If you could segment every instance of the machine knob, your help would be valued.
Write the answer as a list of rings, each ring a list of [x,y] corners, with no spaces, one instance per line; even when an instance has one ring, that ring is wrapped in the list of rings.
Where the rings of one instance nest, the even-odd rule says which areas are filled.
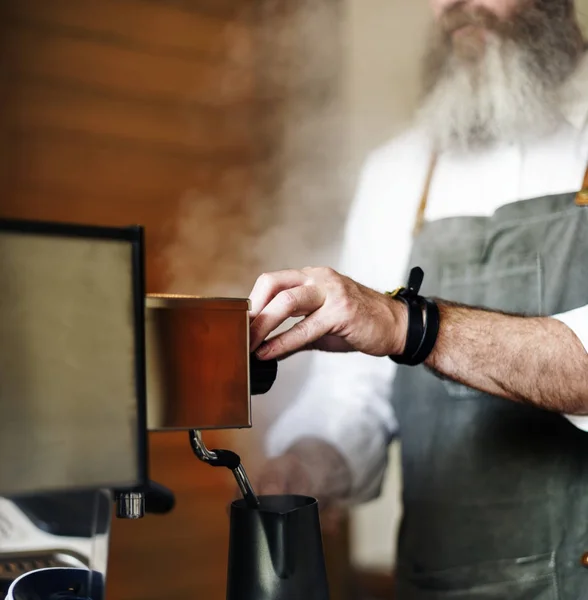
[[[145,496],[142,492],[122,492],[117,494],[116,501],[116,514],[117,518],[126,519],[138,519],[143,517],[145,513]]]
[[[274,359],[266,361],[259,360],[253,352],[250,356],[250,375],[251,395],[261,395],[267,393],[271,388],[276,380],[278,368],[278,361]]]

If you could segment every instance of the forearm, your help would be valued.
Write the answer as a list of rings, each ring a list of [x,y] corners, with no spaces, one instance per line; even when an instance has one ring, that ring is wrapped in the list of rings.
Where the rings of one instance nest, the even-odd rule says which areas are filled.
[[[529,403],[547,410],[568,414],[588,414],[588,354],[580,341],[569,327],[555,319],[540,317],[520,317],[448,304],[440,302],[441,325],[436,345],[426,364],[440,375],[484,392],[516,401]]]

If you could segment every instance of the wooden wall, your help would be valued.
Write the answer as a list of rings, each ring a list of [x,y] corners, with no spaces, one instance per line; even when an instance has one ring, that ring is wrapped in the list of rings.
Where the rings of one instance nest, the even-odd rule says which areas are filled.
[[[167,284],[166,265],[161,262],[162,251],[172,236],[180,202],[190,190],[217,198],[223,205],[223,213],[232,213],[244,228],[249,215],[243,203],[253,186],[258,149],[252,116],[256,110],[252,3],[242,0],[178,2],[138,0],[6,0],[1,3],[1,88],[0,103],[2,147],[1,181],[3,193],[0,209],[3,216],[80,221],[101,224],[142,224],[147,228],[147,289],[161,291]],[[228,236],[226,252],[235,251]]]
[[[257,269],[253,254],[248,254],[248,242],[271,221],[276,209],[268,200],[271,189],[278,190],[285,166],[281,145],[287,127],[296,129],[296,110],[286,124],[294,95],[298,104],[317,83],[296,81],[294,87],[276,84],[268,74],[293,48],[284,48],[274,54],[275,35],[260,35],[260,27],[271,27],[271,18],[277,18],[286,32],[288,16],[295,13],[297,2],[270,3],[259,0],[2,0],[0,12],[0,216],[116,225],[141,224],[146,227],[148,292],[172,291],[205,294],[216,284],[224,267],[243,290]],[[189,450],[186,433],[150,435],[151,476],[176,492],[177,508],[167,517],[152,516],[138,522],[114,521],[109,571],[109,600],[158,600],[163,598],[220,600],[224,598],[228,524],[225,509],[235,490],[229,474],[198,463]],[[230,435],[213,431],[206,439],[210,446],[231,446]],[[325,172],[320,153],[314,139],[313,170]],[[260,15],[264,4],[279,4],[278,16]],[[338,556],[331,559],[338,572],[344,567],[345,555]],[[330,181],[323,173],[321,189]]]
[[[253,4],[244,0],[199,0],[190,3],[142,0],[6,0],[0,3],[1,26],[0,99],[0,212],[1,216],[120,225],[138,223],[146,226],[148,291],[165,291],[169,285],[164,249],[175,233],[181,202],[212,196],[222,206],[220,223],[203,223],[201,227],[214,228],[225,241],[225,253],[238,253],[239,231],[247,228],[252,213],[245,205],[256,184],[256,165],[259,159],[259,139],[255,132],[256,90],[254,61]],[[190,452],[186,434],[154,434],[150,440],[152,477],[175,490],[178,508],[168,517],[150,517],[140,522],[114,521],[109,572],[109,600],[138,600],[205,597],[214,600],[224,598],[227,531],[226,506],[234,493],[230,475],[200,464]],[[194,260],[194,280],[205,290],[215,266]],[[206,438],[213,446],[223,445],[221,433]]]

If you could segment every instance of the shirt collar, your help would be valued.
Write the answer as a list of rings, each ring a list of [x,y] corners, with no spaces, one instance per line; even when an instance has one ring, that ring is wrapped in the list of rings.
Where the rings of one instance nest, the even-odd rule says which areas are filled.
[[[588,53],[586,53],[566,86],[563,98],[563,105],[562,110],[565,118],[577,131],[582,131],[588,124]]]

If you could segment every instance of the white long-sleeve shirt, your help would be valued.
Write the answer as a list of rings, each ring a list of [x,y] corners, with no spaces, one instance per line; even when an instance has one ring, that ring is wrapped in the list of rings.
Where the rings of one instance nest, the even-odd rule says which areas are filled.
[[[282,414],[270,430],[266,449],[271,457],[280,454],[298,439],[308,436],[318,437],[334,445],[348,461],[352,472],[354,496],[359,500],[372,498],[378,492],[387,462],[387,447],[399,428],[389,400],[396,367],[389,359],[366,356],[359,353],[343,354],[314,353],[308,379],[299,396]],[[583,86],[566,108],[566,119],[554,133],[530,144],[500,144],[474,153],[441,155],[435,170],[426,211],[427,221],[456,216],[490,216],[500,206],[520,200],[580,190],[588,160],[588,60],[583,66]],[[347,222],[340,271],[361,283],[379,291],[391,290],[403,284],[411,249],[414,221],[427,174],[430,150],[426,136],[414,128],[372,154],[365,164]],[[556,316],[572,329],[588,351],[588,290],[585,306]],[[568,417],[578,427],[588,432],[588,417]]]

